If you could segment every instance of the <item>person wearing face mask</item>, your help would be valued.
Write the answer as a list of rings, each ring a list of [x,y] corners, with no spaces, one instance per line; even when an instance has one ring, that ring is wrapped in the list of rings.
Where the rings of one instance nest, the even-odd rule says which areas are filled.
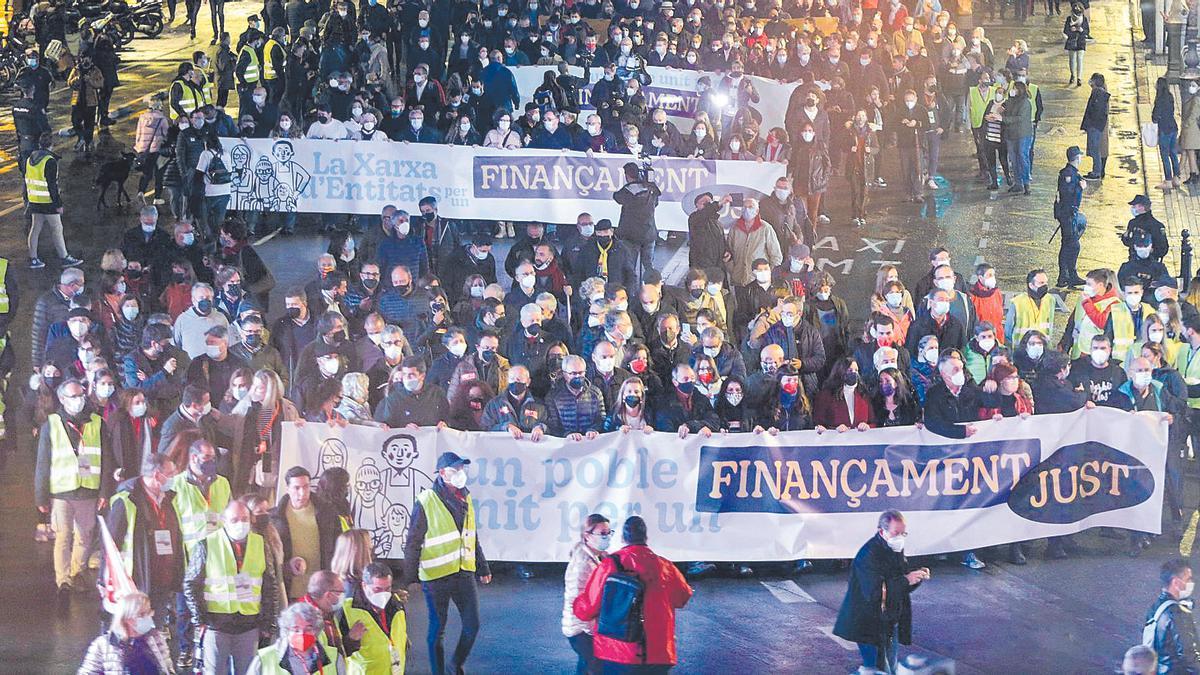
[[[671,388],[660,395],[654,406],[654,430],[678,434],[680,438],[685,438],[693,432],[706,437],[711,436],[712,432],[722,428],[721,421],[717,416],[707,395],[695,387],[699,377],[690,365],[685,363],[674,366],[671,375]]]
[[[755,280],[753,269],[755,260],[765,259],[771,267],[779,265],[783,262],[782,250],[774,228],[766,224],[759,215],[759,200],[750,198],[745,198],[740,215],[731,228],[728,237],[728,246],[731,256],[728,262],[730,266],[730,279],[735,286],[744,286]]]
[[[181,587],[186,559],[179,519],[172,502],[175,495],[170,487],[178,469],[167,455],[151,452],[139,458],[138,466],[128,473],[132,477],[117,486],[106,519],[107,526],[122,555],[122,560],[136,587],[147,595],[150,606],[154,608],[155,625],[162,630],[171,630],[169,619],[173,613],[177,589]],[[98,578],[106,579],[107,556],[102,556]]]
[[[293,675],[307,675],[320,673],[341,674],[345,673],[347,666],[346,660],[335,646],[321,641],[326,620],[318,607],[305,602],[297,602],[283,610],[278,617],[279,638],[268,646],[258,650],[247,671],[248,675],[262,675],[287,672]]]
[[[847,589],[833,628],[833,635],[857,643],[863,664],[858,672],[895,672],[900,645],[912,643],[912,612],[911,593],[930,577],[930,569],[913,565],[904,554],[908,530],[904,516],[897,510],[887,510],[880,515],[875,535],[861,547],[852,562]]]
[[[1151,213],[1151,202],[1148,196],[1139,193],[1129,203],[1132,215],[1121,238],[1122,243],[1129,249],[1129,261],[1148,259],[1161,262],[1170,249],[1164,224]]]
[[[993,325],[986,321],[978,321],[973,328],[973,337],[968,343],[964,352],[966,369],[968,373],[975,382],[982,383],[991,369],[995,357],[1008,354],[1007,350],[999,339]]]
[[[117,600],[109,630],[94,639],[89,646],[78,671],[84,673],[133,672],[151,672],[168,673],[175,672],[166,638],[156,627],[156,620],[163,621],[168,615],[156,608],[150,597],[141,592],[131,592]]]
[[[1153,258],[1154,245],[1149,233],[1141,230],[1136,230],[1129,241],[1131,258],[1122,263],[1118,271],[1118,279],[1135,279],[1145,288],[1164,286],[1174,287],[1176,282],[1163,262]]]
[[[724,229],[720,223],[721,211],[732,203],[732,197],[728,194],[718,200],[711,192],[702,192],[694,198],[694,210],[688,215],[689,239],[689,267],[697,269],[721,268],[732,259]]]
[[[82,592],[88,585],[83,578],[98,511],[104,507],[107,495],[112,493],[115,465],[105,424],[101,417],[88,409],[85,388],[76,380],[67,380],[56,387],[58,407],[41,426],[38,437],[35,479],[35,504],[40,512],[50,514],[55,535],[53,564],[59,603],[67,603],[72,590]]]
[[[482,430],[507,432],[518,440],[528,437],[532,442],[538,442],[547,432],[547,408],[535,398],[530,389],[531,378],[529,369],[523,365],[513,365],[508,371],[506,388],[485,404],[481,421]]]
[[[498,353],[500,342],[499,331],[494,329],[482,330],[475,341],[476,348],[473,354],[460,360],[449,380],[449,390],[455,399],[461,382],[481,380],[487,383],[493,391],[500,391],[506,385],[510,363],[507,358]]]
[[[874,413],[866,384],[860,375],[858,363],[852,357],[843,357],[834,364],[828,377],[815,398],[813,405],[813,420],[816,429],[819,433],[829,429],[835,429],[840,433],[853,428],[862,431],[875,426]]]
[[[414,585],[419,581],[431,607],[438,611],[431,613],[427,638],[431,669],[434,674],[462,671],[480,627],[476,579],[485,585],[491,582],[491,571],[477,536],[475,502],[466,487],[470,461],[452,452],[443,452],[437,459],[436,467],[438,474],[431,489],[420,493],[415,504],[406,543],[402,586]],[[450,600],[454,602],[461,616],[462,629],[456,648],[448,660],[442,642]]]
[[[394,369],[392,384],[387,394],[374,410],[374,419],[393,428],[427,426],[436,426],[440,429],[445,428],[449,413],[449,404],[443,389],[435,384],[426,382],[427,370],[423,356],[405,357],[398,369]]]
[[[1114,394],[1127,380],[1127,376],[1118,359],[1113,358],[1112,340],[1104,334],[1097,334],[1090,339],[1090,351],[1079,356],[1071,362],[1069,380],[1077,389],[1081,389],[1088,394],[1088,400],[1097,405],[1115,405]]]
[[[1158,597],[1146,612],[1143,633],[1143,642],[1157,653],[1157,672],[1166,673],[1200,670],[1200,643],[1190,602],[1195,586],[1191,564],[1185,558],[1174,558],[1161,565],[1160,576],[1162,589]]]
[[[1132,359],[1127,368],[1129,379],[1119,386],[1112,397],[1110,406],[1133,412],[1147,411],[1165,413],[1170,426],[1168,433],[1168,453],[1166,465],[1165,508],[1170,512],[1172,533],[1178,536],[1183,515],[1183,476],[1178,457],[1185,449],[1187,430],[1183,420],[1188,410],[1186,401],[1173,394],[1162,381],[1156,378],[1154,365],[1150,359],[1140,356]],[[1151,544],[1149,537],[1143,533],[1130,531],[1130,556],[1135,557]]]
[[[210,328],[219,327],[228,328],[229,322],[225,315],[215,309],[214,302],[214,292],[211,285],[204,283],[197,283],[193,285],[191,294],[192,306],[177,317],[173,326],[174,342],[193,360],[206,352],[206,344],[205,335]]]
[[[1014,295],[1008,302],[1005,310],[1004,327],[1004,334],[1010,341],[1010,345],[1022,342],[1026,333],[1036,330],[1046,337],[1052,332],[1054,320],[1055,299],[1048,294],[1048,276],[1043,269],[1038,268],[1030,271],[1026,276],[1027,283],[1023,293]]]
[[[1103,336],[1114,337],[1113,317],[1114,309],[1124,301],[1115,285],[1115,276],[1111,270],[1102,268],[1088,272],[1085,286],[1068,319],[1058,348],[1069,353],[1072,359],[1088,354],[1093,336]],[[1125,355],[1119,354],[1118,359]]]
[[[602,430],[606,414],[603,393],[587,379],[587,365],[585,359],[577,355],[567,355],[561,361],[561,376],[555,380],[545,398],[547,413],[547,430],[552,435],[575,441],[595,438]]]
[[[594,645],[596,626],[593,621],[584,621],[575,616],[573,608],[575,600],[585,589],[591,576],[606,556],[612,541],[612,531],[609,519],[602,515],[594,513],[587,516],[581,528],[580,540],[572,548],[565,575],[565,586],[562,621],[562,629],[572,648],[579,657],[576,669],[577,674],[601,672],[602,664],[595,656]]]
[[[274,593],[263,591],[275,588],[274,569],[267,563],[268,555],[263,536],[252,531],[250,510],[241,502],[233,499],[222,511],[222,526],[196,543],[191,552],[183,586],[193,626],[202,640],[202,656],[205,666],[221,673],[232,660],[234,672],[247,672],[257,652],[259,637],[274,637],[278,598]]]

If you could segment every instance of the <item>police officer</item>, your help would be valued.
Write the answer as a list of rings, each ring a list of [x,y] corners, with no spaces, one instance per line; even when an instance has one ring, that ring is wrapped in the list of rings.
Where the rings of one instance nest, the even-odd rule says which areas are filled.
[[[1059,272],[1056,287],[1078,287],[1084,285],[1084,280],[1077,274],[1076,265],[1080,249],[1080,238],[1086,223],[1079,209],[1086,184],[1079,171],[1083,151],[1077,146],[1071,146],[1067,151],[1067,163],[1059,172],[1056,200],[1054,206],[1054,215],[1059,224],[1057,230],[1062,235],[1059,254]]]
[[[1149,259],[1155,261],[1162,261],[1170,248],[1164,224],[1151,214],[1151,202],[1149,196],[1142,194],[1138,194],[1129,203],[1131,209],[1132,219],[1128,222],[1126,230],[1121,239],[1123,244],[1129,249],[1129,260]],[[1136,250],[1138,240],[1142,239],[1143,234],[1148,235],[1152,246],[1149,256],[1142,256]]]
[[[38,140],[42,134],[52,131],[44,106],[37,105],[33,98],[34,92],[31,83],[22,83],[21,90],[22,97],[13,104],[12,114],[19,145],[18,165],[24,172],[24,162],[38,146]]]
[[[264,41],[264,35],[257,30],[247,31],[246,44],[241,47],[235,69],[235,76],[238,84],[239,102],[250,100],[253,91],[262,78],[261,48]]]
[[[26,209],[31,216],[31,227],[28,235],[29,265],[31,269],[45,268],[45,264],[38,256],[39,241],[43,230],[47,231],[64,266],[75,266],[81,264],[81,260],[68,254],[63,236],[62,219],[63,207],[59,191],[59,158],[51,150],[53,143],[53,135],[47,131],[40,136],[37,149],[32,152],[23,165]]]
[[[443,452],[435,463],[438,474],[431,489],[420,493],[414,506],[405,552],[405,583],[414,584],[419,580],[433,612],[429,618],[427,641],[433,675],[461,672],[479,630],[479,620],[476,576],[484,585],[491,582],[490,570],[476,535],[476,514],[472,498],[466,489],[466,468],[471,461],[451,452]],[[451,599],[458,608],[462,625],[460,639],[448,665],[442,643]]]

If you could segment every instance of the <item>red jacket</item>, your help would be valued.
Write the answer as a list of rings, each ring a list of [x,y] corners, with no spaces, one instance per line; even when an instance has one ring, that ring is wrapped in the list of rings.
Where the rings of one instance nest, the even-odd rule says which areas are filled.
[[[845,400],[840,386],[836,391],[824,388],[819,391],[814,401],[813,418],[814,423],[831,429],[843,424],[850,426],[850,420]],[[870,401],[864,394],[861,385],[856,387],[854,396],[855,416],[855,423],[865,422],[872,427],[877,426]]]
[[[598,634],[594,636],[594,654],[597,659],[626,664],[677,664],[675,644],[675,610],[685,606],[693,592],[683,576],[671,562],[658,556],[646,545],[630,545],[613,554],[620,557],[622,568],[635,572],[646,586],[643,611],[646,651],[645,659],[642,658],[640,644],[621,641]],[[592,573],[583,591],[576,597],[573,607],[574,613],[580,620],[593,621],[599,617],[603,585],[608,576],[617,570],[611,556],[604,559]]]

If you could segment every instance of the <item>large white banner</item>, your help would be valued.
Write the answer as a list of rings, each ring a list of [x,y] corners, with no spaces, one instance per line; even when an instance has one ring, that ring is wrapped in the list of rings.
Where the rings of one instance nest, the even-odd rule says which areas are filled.
[[[1166,415],[1100,408],[1073,413],[979,422],[974,437],[954,441],[914,427],[836,433],[796,432],[679,438],[672,433],[610,433],[582,443],[547,437],[538,442],[513,440],[508,434],[431,429],[387,430],[366,427],[284,426],[282,466],[303,465],[315,474],[337,465],[350,473],[354,524],[371,531],[377,556],[401,559],[416,494],[432,485],[437,455],[451,450],[471,460],[468,487],[474,498],[483,549],[490,559],[529,562],[566,560],[585,516],[596,511],[610,517],[617,532],[627,515],[645,517],[654,549],[671,560],[745,561],[851,557],[874,530],[879,513],[891,507],[906,513],[909,535],[906,552],[919,556],[1073,533],[1101,525],[1159,533],[1167,439]]]
[[[415,214],[418,201],[428,195],[438,199],[440,215],[451,219],[532,220],[555,223],[573,223],[582,211],[617,223],[621,209],[612,196],[625,183],[623,167],[633,156],[545,150],[504,150],[476,147],[357,141],[245,139],[222,138],[227,164],[233,175],[231,209],[282,212],[376,214],[388,203]],[[786,165],[777,163],[669,158],[654,158],[653,171],[663,194],[655,215],[659,230],[686,231],[695,196],[707,190],[719,195],[737,193],[756,198],[770,194],[776,178],[786,173]]]
[[[708,76],[711,88],[719,90],[724,75],[720,73],[657,67],[647,67],[652,83],[643,89],[649,108],[662,107],[686,135],[699,108],[700,98],[697,92],[697,79]],[[762,136],[773,127],[783,127],[789,100],[798,83],[784,83],[765,78],[747,75],[761,98],[750,105],[762,114]],[[531,101],[535,90],[542,85],[545,71],[557,71],[555,66],[523,66],[512,68],[520,92],[524,95],[521,101],[522,106]],[[593,67],[589,85],[581,90],[581,109],[587,111],[596,109],[591,100],[592,86],[603,77],[603,68]],[[736,112],[736,99],[727,103],[727,114],[731,116]],[[573,66],[568,69],[571,74],[582,78],[583,68]]]

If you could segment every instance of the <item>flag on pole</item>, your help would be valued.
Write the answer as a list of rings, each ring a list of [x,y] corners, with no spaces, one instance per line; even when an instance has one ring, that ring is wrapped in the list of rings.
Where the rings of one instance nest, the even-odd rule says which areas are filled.
[[[100,582],[102,603],[106,611],[111,614],[115,613],[118,601],[127,594],[138,590],[124,564],[121,554],[110,533],[104,518],[98,516],[105,556],[104,575]]]

